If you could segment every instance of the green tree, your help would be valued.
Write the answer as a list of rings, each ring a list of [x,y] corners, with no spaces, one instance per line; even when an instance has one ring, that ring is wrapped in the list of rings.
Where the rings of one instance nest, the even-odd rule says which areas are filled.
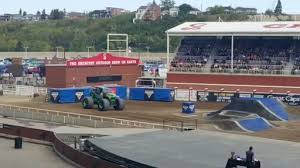
[[[282,5],[281,0],[278,0],[277,4],[275,8],[274,12],[277,16],[282,14]]]
[[[63,19],[65,15],[63,11],[60,11],[59,9],[55,9],[51,11],[50,15],[50,19],[54,20],[58,20]]]
[[[39,16],[41,16],[41,12],[39,11],[37,11],[36,15]]]
[[[23,13],[21,8],[20,7],[19,14],[19,15],[23,15],[21,14]]]
[[[225,8],[223,6],[219,6],[217,5],[213,7],[209,7],[207,10],[209,14],[214,15],[221,14],[225,14]]]
[[[162,10],[169,10],[169,9],[174,7],[175,5],[175,1],[173,0],[161,0],[161,4]]]
[[[193,7],[191,5],[187,4],[183,4],[179,6],[179,16],[190,14],[188,13],[193,10]]]
[[[17,52],[19,52],[23,51],[23,43],[20,41],[18,41],[16,45],[15,50]]]
[[[47,19],[47,15],[45,9],[43,9],[41,16],[41,20],[46,20]]]
[[[27,14],[27,12],[25,11],[23,11],[23,16],[26,16]]]
[[[265,15],[268,15],[270,17],[275,13],[270,9],[268,9],[265,11]]]

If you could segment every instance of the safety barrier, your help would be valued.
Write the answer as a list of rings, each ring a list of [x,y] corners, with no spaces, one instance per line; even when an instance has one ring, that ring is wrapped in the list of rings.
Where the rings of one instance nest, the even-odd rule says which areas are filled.
[[[5,95],[16,96],[34,96],[34,94],[42,95],[46,95],[47,93],[47,88],[43,87],[38,87],[22,85],[5,84],[1,84],[0,86],[0,90],[3,90],[3,94]]]
[[[103,124],[108,124],[110,127],[113,126],[132,127],[137,128],[160,129],[175,130],[179,131],[183,130],[187,130],[191,129],[188,127],[174,126],[165,124],[141,122],[139,121],[128,120],[106,117],[90,115],[74,113],[58,111],[24,107],[19,106],[15,106],[0,104],[0,115],[8,117],[17,118],[22,118],[35,120],[42,121],[59,123],[66,124],[83,126],[92,127],[96,128],[103,127]]]
[[[129,98],[130,100],[147,101],[151,101],[168,102],[173,102],[175,99],[175,93],[174,89],[168,88],[159,88],[141,87],[137,87],[135,88],[130,88],[129,91]]]
[[[17,126],[4,124],[1,124],[0,131],[1,134],[5,134],[11,136],[17,136],[40,141],[51,143],[56,153],[65,159],[78,167],[91,168],[120,168],[124,167],[124,166],[112,163],[108,161],[100,159],[83,152],[77,150],[62,142],[55,134],[55,133],[49,131],[36,129]]]

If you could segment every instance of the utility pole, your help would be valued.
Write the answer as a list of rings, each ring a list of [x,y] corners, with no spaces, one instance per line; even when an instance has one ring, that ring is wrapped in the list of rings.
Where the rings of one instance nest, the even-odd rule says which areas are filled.
[[[87,47],[88,51],[88,57],[90,57],[90,49],[95,48],[93,46],[89,46]]]
[[[56,49],[56,56],[58,59],[59,49],[62,48],[63,50],[63,47],[61,47],[57,46]]]
[[[121,56],[121,51],[122,47],[117,47],[118,49],[118,55]]]
[[[146,47],[147,51],[147,57],[149,60],[149,51],[150,47],[148,46]]]
[[[25,51],[25,59],[29,58],[28,57],[28,48],[30,48],[26,46],[24,47]]]

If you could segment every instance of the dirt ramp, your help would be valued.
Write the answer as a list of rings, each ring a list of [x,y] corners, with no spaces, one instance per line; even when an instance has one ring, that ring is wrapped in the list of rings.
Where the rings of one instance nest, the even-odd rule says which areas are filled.
[[[265,98],[261,99],[253,98],[235,98],[237,99],[233,99],[231,103],[219,111],[218,111],[211,115],[217,115],[223,111],[226,110],[241,111],[249,113],[256,114],[259,116],[271,121],[284,121],[288,120],[288,114],[285,110],[281,103],[279,102],[275,99]]]

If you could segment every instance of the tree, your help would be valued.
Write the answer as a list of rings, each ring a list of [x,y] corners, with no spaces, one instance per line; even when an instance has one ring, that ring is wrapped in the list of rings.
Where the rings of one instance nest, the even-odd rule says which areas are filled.
[[[23,11],[23,16],[26,16],[27,14],[27,12],[25,11]]]
[[[183,4],[179,6],[179,16],[190,14],[188,13],[193,10],[193,7],[191,5],[187,4]]]
[[[20,41],[18,41],[16,45],[15,50],[17,52],[19,52],[23,51],[23,43]]]
[[[63,11],[59,11],[59,9],[55,9],[51,11],[50,15],[50,19],[55,20],[59,20],[63,19],[65,15]]]
[[[274,11],[274,12],[277,16],[282,14],[282,5],[281,0],[278,0],[276,7]]]
[[[265,11],[265,15],[268,15],[270,17],[275,13],[270,9],[268,9]]]
[[[21,14],[23,13],[21,8],[20,7],[19,14],[19,15],[23,15]]]
[[[163,10],[169,10],[169,9],[174,7],[175,5],[175,1],[173,0],[161,0],[162,11]]]
[[[45,9],[43,9],[41,17],[41,20],[46,20],[47,15]]]
[[[207,9],[208,13],[212,15],[221,14],[225,14],[226,12],[225,13],[225,8],[223,6],[219,6],[217,5],[213,7],[210,7]]]
[[[41,12],[39,11],[37,11],[36,15],[39,16],[41,16]]]

